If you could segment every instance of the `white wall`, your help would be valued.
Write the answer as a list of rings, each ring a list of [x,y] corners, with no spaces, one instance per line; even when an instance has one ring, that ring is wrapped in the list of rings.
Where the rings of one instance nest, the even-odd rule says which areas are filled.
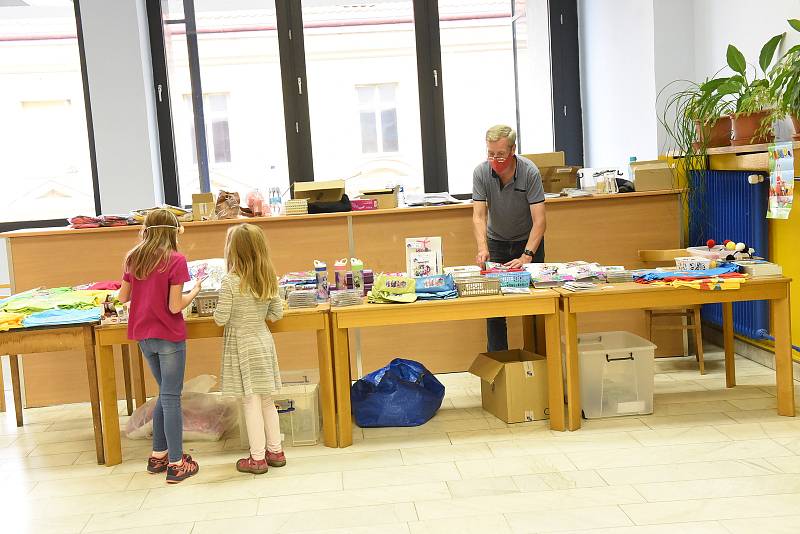
[[[654,55],[654,9],[652,0],[580,0],[579,5],[579,19],[585,163],[587,167],[627,165],[629,156],[635,156],[639,159],[651,159],[658,154],[656,134],[657,122],[653,111],[656,97]]]
[[[132,209],[155,205],[162,198],[160,185],[161,180],[152,75],[144,0],[81,0],[81,12],[93,122],[102,211],[107,214],[128,213]]]

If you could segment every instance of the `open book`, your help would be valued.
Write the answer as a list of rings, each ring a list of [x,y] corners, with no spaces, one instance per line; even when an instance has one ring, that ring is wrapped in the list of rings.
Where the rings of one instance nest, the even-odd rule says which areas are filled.
[[[203,291],[218,291],[221,287],[221,282],[226,273],[226,266],[224,258],[213,258],[211,259],[197,260],[188,263],[189,272],[191,280],[185,283],[183,288],[183,292],[189,292],[195,286],[195,281],[199,278],[206,278],[203,284]]]

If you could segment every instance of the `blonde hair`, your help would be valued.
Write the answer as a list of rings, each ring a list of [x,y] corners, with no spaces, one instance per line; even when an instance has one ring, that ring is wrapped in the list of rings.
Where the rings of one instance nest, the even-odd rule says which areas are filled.
[[[493,126],[486,131],[486,142],[494,142],[504,138],[508,140],[508,147],[509,149],[515,145],[516,141],[516,132],[509,126],[500,124]]]
[[[146,215],[140,235],[142,241],[127,253],[124,262],[124,270],[132,274],[137,279],[142,280],[146,278],[159,266],[164,270],[171,255],[177,251],[177,237],[180,226],[178,219],[171,211],[164,209],[155,209]]]
[[[276,273],[269,252],[265,236],[260,228],[254,225],[245,223],[228,229],[225,250],[225,257],[228,271],[237,274],[240,279],[240,290],[241,294],[249,293],[259,300],[268,300],[278,295],[278,283]]]

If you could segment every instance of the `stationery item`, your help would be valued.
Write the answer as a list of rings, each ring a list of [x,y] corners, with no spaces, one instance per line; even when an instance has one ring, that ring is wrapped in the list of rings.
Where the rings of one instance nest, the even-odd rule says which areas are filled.
[[[420,294],[443,293],[456,292],[455,284],[452,275],[448,274],[442,275],[435,275],[416,278],[415,290],[419,298]]]
[[[782,276],[782,267],[777,264],[769,262],[765,260],[754,259],[752,260],[747,260],[735,261],[734,263],[739,266],[742,272],[754,277],[777,276]]]
[[[355,258],[350,258],[352,273],[351,272],[352,283],[352,288],[359,294],[363,296],[364,294],[364,279],[363,264],[362,260]]]
[[[519,287],[501,286],[500,290],[503,295],[512,294],[530,294],[530,288],[524,287]]]
[[[338,290],[342,290],[346,289],[346,271],[347,259],[343,258],[335,261],[334,268],[334,287]]]
[[[442,241],[441,237],[423,237],[421,238],[408,238],[405,240],[406,250],[406,271],[408,275],[414,277],[438,274],[442,274]]]
[[[316,307],[317,303],[317,292],[313,290],[299,290],[297,291],[293,291],[288,295],[287,304],[289,308],[305,308]]]
[[[314,260],[316,283],[316,298],[317,302],[327,302],[329,298],[329,289],[327,269],[326,263],[318,260]]]
[[[333,307],[340,307],[357,305],[362,304],[363,296],[357,290],[344,289],[346,290],[332,290],[330,293],[330,302]]]
[[[794,168],[793,144],[789,142],[774,144],[768,147],[770,178],[767,218],[778,219],[788,219],[793,206]]]
[[[184,283],[183,288],[184,293],[190,292],[198,279],[204,279],[202,289],[205,291],[220,291],[222,280],[226,273],[227,269],[224,258],[212,258],[210,259],[196,260],[188,263],[188,267],[190,280]]]
[[[480,275],[481,269],[478,265],[468,265],[466,266],[462,266],[444,267],[444,273],[452,275],[454,279],[472,277]]]
[[[567,290],[575,292],[590,290],[594,289],[598,286],[591,282],[582,282],[575,281],[571,282],[566,282],[562,287]]]

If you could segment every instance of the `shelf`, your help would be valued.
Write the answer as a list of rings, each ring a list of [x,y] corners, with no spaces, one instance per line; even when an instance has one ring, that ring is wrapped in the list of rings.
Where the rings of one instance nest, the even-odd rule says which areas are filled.
[[[756,153],[767,152],[768,147],[773,143],[763,144],[737,146],[731,146],[714,148],[710,148],[706,150],[707,155],[732,155]],[[797,141],[792,143],[795,149],[800,148],[800,142]]]

